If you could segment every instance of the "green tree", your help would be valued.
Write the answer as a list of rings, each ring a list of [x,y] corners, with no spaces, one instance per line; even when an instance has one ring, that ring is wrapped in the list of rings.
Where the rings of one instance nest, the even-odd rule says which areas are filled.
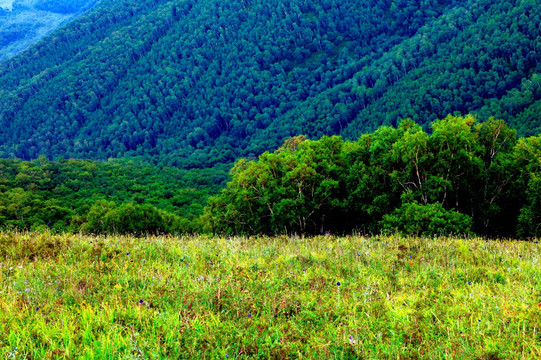
[[[274,153],[267,152],[260,156],[257,162],[242,160],[237,162],[232,171],[232,180],[217,198],[211,199],[205,217],[210,229],[217,232],[256,233],[318,233],[338,229],[341,225],[336,221],[340,216],[345,198],[342,178],[345,176],[345,162],[343,150],[344,142],[340,137],[324,137],[318,141],[305,140],[302,136],[286,141],[283,146]]]
[[[520,211],[520,215],[518,221],[517,234],[522,237],[532,237],[541,235],[541,136],[519,139],[516,149],[516,158],[517,164],[521,170],[521,181],[526,192],[526,200]]]
[[[152,234],[171,233],[176,232],[179,219],[173,215],[163,212],[148,204],[140,205],[132,203],[125,203],[118,206],[114,203],[105,201],[100,201],[91,208],[87,216],[87,220],[83,225],[83,230],[92,233],[117,234],[128,234],[143,235]]]

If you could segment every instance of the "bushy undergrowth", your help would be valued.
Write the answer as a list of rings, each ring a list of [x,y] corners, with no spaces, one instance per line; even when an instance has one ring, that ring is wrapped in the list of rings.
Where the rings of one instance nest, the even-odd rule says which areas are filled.
[[[382,221],[380,223],[383,233],[397,233],[410,234],[420,236],[432,236],[433,234],[446,235],[458,235],[471,234],[472,220],[470,216],[454,211],[444,209],[440,203],[436,203],[424,205],[415,202],[413,203],[406,203],[389,214],[385,214]]]
[[[9,359],[160,359],[331,358],[372,359],[379,358],[418,359],[535,359],[541,357],[541,245],[536,242],[411,238],[397,236],[292,238],[250,237],[225,238],[211,237],[94,237],[29,233],[0,233],[0,357]]]

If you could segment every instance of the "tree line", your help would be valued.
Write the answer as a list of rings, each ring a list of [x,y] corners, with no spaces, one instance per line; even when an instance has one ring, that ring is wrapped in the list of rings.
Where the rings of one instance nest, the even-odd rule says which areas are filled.
[[[502,120],[493,119],[480,123],[472,115],[464,116],[450,116],[434,122],[429,133],[410,119],[404,120],[396,127],[384,126],[351,142],[335,135],[311,141],[304,136],[291,137],[275,152],[265,152],[256,159],[239,159],[232,168],[227,164],[207,169],[184,170],[119,159],[102,162],[76,159],[51,161],[42,156],[30,162],[14,159],[0,159],[0,229],[65,231],[104,234],[214,233],[219,234],[324,234],[399,232],[425,236],[453,234],[528,238],[541,236],[541,136],[521,138]]]
[[[451,234],[475,234],[485,236],[533,237],[541,235],[541,137],[517,138],[516,131],[508,127],[505,121],[492,119],[479,124],[472,115],[463,117],[452,116],[433,122],[429,133],[410,119],[404,120],[396,127],[384,126],[371,133],[363,135],[356,141],[346,141],[338,136],[324,137],[319,140],[309,140],[302,136],[290,138],[275,152],[265,152],[256,160],[240,159],[231,170],[232,179],[220,194],[210,199],[203,218],[209,232],[228,234],[293,234],[350,233],[356,231],[367,233],[396,232],[427,236]]]
[[[208,169],[187,171],[175,168],[159,167],[121,159],[104,162],[70,159],[51,162],[42,156],[30,162],[13,159],[0,159],[0,229],[27,230],[47,229],[57,232],[81,232],[97,234],[112,233],[149,234],[172,233],[191,233],[201,229],[200,217],[208,197],[219,192],[228,178],[226,165]]]

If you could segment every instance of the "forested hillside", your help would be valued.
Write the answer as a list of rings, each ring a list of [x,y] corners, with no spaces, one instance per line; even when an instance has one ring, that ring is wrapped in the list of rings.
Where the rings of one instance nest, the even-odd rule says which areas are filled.
[[[0,0],[0,61],[3,61],[15,55],[57,28],[93,6],[99,0]]]
[[[540,27],[541,9],[535,0],[497,1],[479,0],[378,1],[364,0],[295,0],[277,3],[269,0],[184,0],[102,0],[93,10],[51,35],[24,53],[0,65],[0,156],[33,159],[42,154],[50,158],[70,157],[106,160],[111,157],[137,157],[156,163],[190,168],[230,162],[241,156],[256,156],[267,150],[276,149],[288,137],[304,134],[310,138],[339,134],[351,140],[382,125],[396,125],[400,118],[410,117],[427,130],[429,122],[455,112],[476,114],[481,121],[493,116],[506,120],[521,135],[536,135],[541,129]]]

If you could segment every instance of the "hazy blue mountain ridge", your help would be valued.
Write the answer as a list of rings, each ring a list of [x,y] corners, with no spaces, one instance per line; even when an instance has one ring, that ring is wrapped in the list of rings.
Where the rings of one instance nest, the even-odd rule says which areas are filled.
[[[41,39],[41,38],[67,22],[84,11],[92,7],[98,0],[5,0],[0,2],[0,61],[5,60],[15,55]]]

